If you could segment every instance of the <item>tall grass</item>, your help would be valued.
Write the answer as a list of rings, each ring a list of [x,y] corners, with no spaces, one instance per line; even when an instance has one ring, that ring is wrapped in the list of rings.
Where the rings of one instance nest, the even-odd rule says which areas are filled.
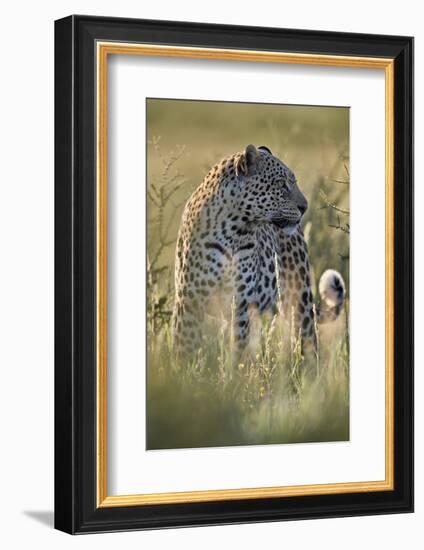
[[[203,344],[192,360],[183,362],[173,354],[170,323],[173,304],[173,281],[175,242],[184,203],[213,163],[242,148],[248,143],[266,144],[294,170],[310,203],[304,231],[309,241],[311,262],[317,277],[328,267],[340,270],[348,286],[349,274],[349,234],[341,228],[348,228],[348,216],[332,208],[335,204],[344,212],[349,207],[347,151],[348,119],[345,110],[279,106],[269,110],[267,106],[231,106],[232,120],[238,120],[238,132],[232,124],[228,132],[222,132],[229,115],[228,104],[161,101],[153,100],[148,106],[148,207],[147,416],[147,449],[154,449],[259,444],[272,444],[348,440],[349,433],[349,340],[346,310],[336,322],[319,329],[319,357],[302,358],[300,340],[291,329],[290,319],[271,317],[254,320],[250,347],[240,360],[235,361],[232,346],[231,330],[216,320],[205,327]]]
[[[149,334],[148,367],[147,444],[148,449],[326,441],[347,440],[349,436],[349,368],[347,340],[343,319],[321,334],[320,363],[325,367],[318,370],[316,360],[304,361],[299,340],[287,337],[287,327],[281,318],[264,321],[256,353],[249,352],[240,362],[234,362],[228,335],[222,330],[211,339],[210,334],[205,345],[190,362],[179,362],[173,354],[169,326],[159,333]]]

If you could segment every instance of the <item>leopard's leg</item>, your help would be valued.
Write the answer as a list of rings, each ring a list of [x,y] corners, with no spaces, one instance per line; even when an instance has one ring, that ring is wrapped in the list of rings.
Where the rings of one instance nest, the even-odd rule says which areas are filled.
[[[257,302],[249,301],[246,290],[236,294],[234,298],[233,306],[233,329],[232,327],[234,342],[234,352],[236,357],[241,357],[248,344],[250,331],[251,318],[258,306]]]
[[[259,260],[257,253],[248,248],[244,241],[243,249],[235,253],[233,261],[232,272],[233,301],[232,304],[232,328],[234,339],[234,350],[237,357],[241,356],[248,344],[252,318],[259,309],[259,304],[257,300],[258,268],[257,264]]]
[[[188,359],[194,357],[196,353],[200,348],[202,343],[202,336],[201,329],[202,313],[197,299],[194,297],[190,299],[181,300],[177,299],[175,303],[173,315],[173,335],[174,347],[178,356]]]
[[[307,246],[302,234],[299,232],[291,236],[284,236],[281,240],[282,284],[282,307],[284,315],[289,321],[296,338],[301,337],[302,352],[304,355],[317,354],[318,348],[318,342],[316,328],[316,315],[311,286],[311,277]]]
[[[188,358],[194,357],[195,353],[201,345],[201,323],[202,317],[201,297],[198,292],[200,288],[198,270],[193,269],[194,260],[198,254],[198,250],[189,248],[185,245],[188,236],[183,233],[178,236],[175,263],[175,298],[172,322],[172,331],[174,350],[179,357]]]
[[[227,267],[226,251],[219,244],[207,241],[203,243],[196,243],[185,250],[185,254],[181,254],[177,246],[177,253],[175,279],[175,302],[173,318],[173,332],[175,349],[180,356],[193,357],[204,348],[204,343],[208,341],[204,334],[205,326],[205,318],[211,299],[221,284],[223,275]]]

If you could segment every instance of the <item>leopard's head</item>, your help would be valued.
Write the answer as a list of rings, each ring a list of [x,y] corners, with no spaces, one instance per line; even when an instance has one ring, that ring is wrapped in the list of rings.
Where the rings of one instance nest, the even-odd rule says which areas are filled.
[[[249,224],[265,222],[276,224],[288,234],[292,233],[298,226],[308,206],[307,200],[299,188],[294,174],[283,162],[273,155],[267,147],[261,146],[257,148],[253,145],[248,145],[245,150],[235,156],[235,170],[237,178],[237,207]]]

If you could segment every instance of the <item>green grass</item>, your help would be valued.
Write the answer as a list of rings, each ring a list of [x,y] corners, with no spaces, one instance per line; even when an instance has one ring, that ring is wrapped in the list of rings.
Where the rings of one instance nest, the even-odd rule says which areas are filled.
[[[341,320],[331,330],[331,335],[321,339],[322,345],[319,369],[316,361],[303,363],[298,340],[291,344],[289,338],[284,338],[284,328],[274,321],[273,326],[263,328],[261,341],[256,354],[236,363],[232,361],[228,339],[221,333],[189,363],[178,362],[173,355],[167,328],[160,334],[150,335],[148,358],[147,449],[307,442],[349,440],[349,373],[346,337]]]
[[[240,361],[235,361],[231,349],[231,335],[216,324],[205,329],[204,345],[190,363],[180,363],[173,354],[169,324],[173,301],[173,281],[175,241],[184,204],[211,166],[225,156],[242,149],[249,143],[266,145],[296,173],[301,188],[309,200],[309,207],[305,221],[305,234],[308,239],[315,286],[322,272],[329,267],[340,270],[349,289],[349,216],[328,205],[334,205],[343,211],[349,209],[348,160],[348,109],[148,100],[148,284],[147,449],[333,441],[347,440],[349,436],[349,342],[346,312],[334,323],[319,330],[319,358],[302,359],[299,342],[282,319],[263,319],[254,326],[251,347]]]

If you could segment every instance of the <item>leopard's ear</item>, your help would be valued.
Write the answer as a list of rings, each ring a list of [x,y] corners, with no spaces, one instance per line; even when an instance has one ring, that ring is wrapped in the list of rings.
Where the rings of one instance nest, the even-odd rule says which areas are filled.
[[[236,163],[236,170],[237,176],[243,175],[246,176],[251,176],[255,174],[257,170],[259,161],[261,160],[261,156],[255,145],[249,144]]]

